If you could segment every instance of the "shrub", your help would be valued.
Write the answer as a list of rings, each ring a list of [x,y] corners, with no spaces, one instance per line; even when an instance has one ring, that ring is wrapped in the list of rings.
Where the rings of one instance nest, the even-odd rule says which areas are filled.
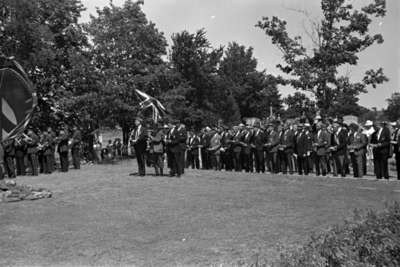
[[[366,212],[355,211],[354,216],[351,220],[347,220],[344,224],[335,226],[331,229],[325,232],[312,236],[308,243],[299,248],[293,249],[287,249],[281,253],[280,258],[274,265],[283,267],[300,266],[400,266],[400,204],[398,202],[386,207],[383,211],[379,212],[370,211]]]

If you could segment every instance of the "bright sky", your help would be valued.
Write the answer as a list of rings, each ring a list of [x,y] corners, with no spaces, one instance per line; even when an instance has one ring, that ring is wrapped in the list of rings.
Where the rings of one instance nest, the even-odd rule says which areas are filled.
[[[306,39],[305,29],[309,24],[309,18],[316,19],[320,16],[320,1],[311,0],[144,0],[143,9],[148,19],[155,23],[159,30],[163,32],[169,43],[171,43],[171,34],[185,30],[192,32],[205,27],[209,41],[216,47],[222,45],[226,46],[229,42],[234,41],[244,45],[253,47],[255,56],[258,60],[260,69],[266,69],[268,73],[279,74],[275,66],[281,62],[281,53],[271,42],[262,31],[254,26],[263,16],[276,16],[287,21],[290,34],[295,35],[302,35]],[[373,107],[382,108],[387,105],[386,100],[394,92],[400,92],[400,0],[387,0],[387,16],[374,22],[371,28],[373,33],[382,33],[385,41],[382,45],[376,45],[363,52],[360,56],[359,65],[349,69],[353,80],[359,80],[364,72],[371,68],[383,67],[385,74],[391,80],[375,89],[369,88],[368,93],[360,96],[360,104],[370,108]],[[109,4],[109,0],[81,0],[88,10],[82,15],[82,22],[89,21],[89,14],[95,14],[96,7],[102,7]],[[347,0],[357,6],[371,2],[371,0]],[[288,87],[279,88],[283,96],[296,91]],[[309,17],[292,10],[305,10],[309,13]],[[122,5],[125,0],[113,0],[114,5]]]

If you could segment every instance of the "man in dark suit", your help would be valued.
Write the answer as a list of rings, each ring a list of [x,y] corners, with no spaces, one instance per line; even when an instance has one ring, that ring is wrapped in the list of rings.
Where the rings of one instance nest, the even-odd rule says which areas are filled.
[[[330,145],[330,136],[326,128],[326,125],[321,122],[318,122],[317,126],[317,130],[315,135],[314,150],[315,148],[316,160],[315,164],[316,166],[316,174],[317,176],[321,175],[326,176],[327,172],[327,155],[329,151],[328,149]]]
[[[259,172],[265,173],[265,167],[264,146],[266,142],[267,144],[266,136],[264,130],[259,126],[255,129],[253,137],[252,142],[254,157],[256,172],[261,173]]]
[[[29,166],[32,172],[33,177],[34,176],[38,176],[38,170],[39,166],[38,155],[37,156],[38,151],[39,139],[38,135],[31,129],[29,129],[27,135],[25,136],[25,140],[27,144],[27,153]]]
[[[390,141],[391,137],[390,135],[390,131],[382,122],[380,126],[375,126],[375,131],[371,137],[371,145],[373,148],[373,154],[374,160],[375,172],[377,179],[382,179],[382,177],[389,179],[388,165],[388,161],[390,149]]]
[[[281,144],[283,155],[281,158],[282,159],[281,166],[283,174],[287,174],[287,169],[289,169],[289,174],[293,174],[294,166],[293,160],[294,146],[294,140],[295,138],[293,129],[291,129],[290,124],[286,124],[285,129],[281,138]]]
[[[336,168],[336,172],[342,176],[343,177],[347,176],[346,175],[346,171],[345,164],[347,152],[348,138],[348,133],[345,128],[342,127],[338,121],[335,121],[333,125],[333,129],[334,129],[332,141],[333,143],[331,147],[332,147],[333,160],[334,160]]]
[[[130,139],[131,145],[134,147],[135,153],[137,160],[139,172],[139,176],[145,176],[145,155],[147,147],[147,131],[143,125],[142,124],[142,118],[138,117],[136,117],[135,122],[135,129],[131,132]]]
[[[396,127],[392,135],[392,138],[393,152],[395,156],[396,165],[397,175],[397,179],[400,180],[400,120],[398,120],[396,124]]]
[[[179,179],[184,171],[184,154],[186,149],[186,145],[187,133],[186,128],[184,124],[178,122],[176,126],[171,129],[169,138],[168,142],[170,146],[171,154],[171,169],[170,176],[172,177],[176,175]]]
[[[82,139],[81,132],[76,125],[73,128],[73,134],[71,140],[71,153],[73,165],[75,169],[80,169],[80,161],[81,143]]]
[[[193,169],[198,169],[200,168],[199,149],[201,144],[201,140],[199,136],[199,135],[194,132],[193,131],[192,137],[191,135],[188,141],[188,147],[189,147],[188,151],[188,155],[190,155],[189,160],[190,158],[189,164],[192,168]]]
[[[312,148],[312,135],[310,132],[310,126],[308,123],[304,123],[304,128],[301,126],[299,126],[299,132],[297,136],[296,137],[296,148],[298,167],[298,172],[301,176],[303,173],[308,176],[310,169],[309,162],[309,158],[311,154]]]
[[[14,165],[15,155],[15,149],[14,140],[12,139],[7,140],[3,141],[4,155],[4,165],[9,179],[10,178],[15,178],[16,176],[15,163]]]
[[[238,124],[240,125],[236,127],[236,130],[233,136],[232,150],[233,152],[234,158],[233,156],[234,161],[234,165],[235,171],[240,172],[242,171],[243,164],[242,159],[242,149],[244,145],[242,141],[243,138],[245,133],[243,130],[244,130],[244,125],[242,124]]]
[[[248,126],[243,130],[242,135],[242,141],[243,145],[242,150],[242,165],[245,171],[248,172],[253,172],[253,166],[252,151],[251,142],[253,133],[251,128],[252,127]]]
[[[268,142],[266,145],[268,156],[269,164],[272,173],[279,173],[280,170],[278,154],[278,148],[280,144],[280,140],[279,133],[281,131],[281,127],[279,123],[280,122],[275,121],[268,136]]]

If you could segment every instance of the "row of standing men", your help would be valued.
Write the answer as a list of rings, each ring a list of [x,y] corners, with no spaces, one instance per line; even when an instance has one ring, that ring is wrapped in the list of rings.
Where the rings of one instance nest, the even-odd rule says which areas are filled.
[[[82,139],[80,130],[75,125],[70,133],[67,126],[62,126],[57,135],[51,128],[41,131],[36,131],[29,129],[24,133],[15,138],[3,141],[0,147],[0,158],[2,161],[0,165],[0,180],[6,176],[11,179],[20,176],[24,176],[28,174],[36,177],[39,173],[50,174],[55,171],[57,167],[56,158],[56,152],[58,153],[61,172],[67,172],[69,168],[69,155],[71,155],[73,167],[80,170],[81,146]]]
[[[312,124],[306,122],[286,123],[275,121],[264,126],[260,125],[252,126],[241,124],[230,128],[224,127],[206,127],[199,132],[187,131],[184,124],[177,122],[173,125],[160,125],[155,129],[151,131],[142,126],[140,117],[138,118],[130,139],[137,156],[139,168],[139,175],[145,175],[145,166],[146,158],[154,166],[157,174],[162,174],[165,155],[171,176],[181,176],[184,172],[184,167],[232,171],[263,172],[307,175],[311,173],[324,176],[348,176],[351,169],[353,177],[362,177],[367,174],[369,164],[377,179],[389,179],[389,167],[388,159],[394,154],[397,168],[397,178],[400,179],[400,122],[390,128],[384,123],[367,121],[363,126],[356,123],[346,124],[338,118],[329,123],[319,120]]]

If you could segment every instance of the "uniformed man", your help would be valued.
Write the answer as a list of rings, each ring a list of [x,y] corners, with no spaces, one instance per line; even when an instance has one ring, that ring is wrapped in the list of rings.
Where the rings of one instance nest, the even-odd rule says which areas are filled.
[[[130,143],[133,147],[135,151],[135,155],[137,160],[138,168],[138,172],[139,176],[145,176],[145,155],[147,147],[147,131],[143,125],[142,124],[142,118],[140,117],[136,117],[135,120],[135,126],[134,130],[132,130],[130,137]]]
[[[242,136],[242,141],[243,145],[242,150],[242,165],[246,172],[253,172],[253,165],[252,148],[251,143],[253,134],[253,130],[251,126],[247,126],[243,131]]]
[[[311,156],[313,139],[310,130],[311,127],[309,123],[305,123],[303,128],[303,125],[299,125],[299,132],[296,138],[296,150],[298,166],[298,172],[301,176],[303,174],[308,175],[310,170],[309,161],[309,157]]]
[[[364,151],[363,150],[366,145],[367,145],[368,141],[367,137],[363,134],[358,125],[354,123],[350,124],[351,133],[352,133],[349,140],[349,144],[348,148],[349,154],[350,154],[354,177],[356,177],[360,178],[364,175],[363,168],[363,155]]]
[[[389,155],[390,149],[390,138],[391,138],[389,129],[383,124],[381,122],[380,125],[375,125],[375,131],[371,137],[371,145],[373,149],[374,162],[375,172],[377,179],[383,179],[381,178],[389,179],[388,162]]]
[[[233,156],[234,162],[234,167],[236,172],[241,172],[242,170],[243,165],[242,160],[242,149],[244,145],[242,141],[244,132],[244,124],[240,124],[236,127],[235,132],[233,138],[232,149],[234,157]]]
[[[392,135],[392,138],[393,152],[395,156],[396,165],[397,175],[397,179],[400,180],[400,121],[399,119],[396,123],[395,129]]]
[[[329,152],[330,142],[330,136],[328,132],[327,131],[326,126],[323,122],[318,122],[317,125],[317,131],[315,135],[314,142],[314,146],[316,158],[315,164],[316,168],[316,174],[317,176],[321,175],[326,176],[327,174],[327,153]]]
[[[28,163],[31,170],[31,174],[34,176],[38,176],[38,167],[39,169],[38,154],[37,156],[38,150],[39,138],[32,129],[29,129],[27,134],[25,137],[25,141],[27,144],[27,153]]]
[[[190,165],[192,169],[199,169],[200,167],[199,148],[200,150],[201,145],[201,141],[199,135],[195,132],[193,132],[191,137],[189,138],[188,145],[188,154],[190,154],[190,158],[189,167]]]
[[[54,142],[53,136],[48,131],[43,133],[42,147],[43,153],[43,172],[46,174],[51,174],[54,168],[54,164],[53,160],[54,154],[53,152]]]
[[[71,153],[73,165],[75,169],[80,169],[80,161],[81,145],[82,137],[81,132],[76,125],[73,128],[73,133],[71,139]]]
[[[68,156],[69,152],[69,140],[68,133],[66,128],[59,130],[59,134],[56,139],[57,145],[57,150],[59,154],[60,162],[60,171],[63,172],[68,172],[69,166],[69,160]]]
[[[229,129],[224,129],[221,139],[221,160],[223,167],[226,171],[232,171],[233,168],[234,170],[233,157],[232,145],[233,137],[233,130]]]
[[[5,170],[6,170],[8,178],[15,178],[16,176],[15,163],[14,165],[15,156],[15,152],[14,139],[11,139],[3,141],[4,161]]]
[[[294,168],[293,160],[294,146],[294,132],[291,128],[290,124],[288,123],[287,123],[281,137],[281,144],[282,152],[281,161],[282,159],[281,166],[281,171],[285,174],[287,173],[287,169],[289,169],[289,174],[293,174]]]
[[[271,130],[268,137],[268,142],[266,145],[268,155],[269,154],[268,158],[269,160],[269,164],[271,167],[272,173],[279,173],[280,171],[280,164],[278,156],[278,150],[280,143],[280,138],[279,133],[281,129],[280,123],[276,121],[277,122],[274,122]]]
[[[179,179],[184,171],[184,154],[186,147],[186,143],[187,135],[186,128],[184,124],[178,121],[176,126],[173,127],[170,132],[170,136],[168,142],[170,144],[171,156],[171,169],[170,176],[172,177],[176,175]]]
[[[331,147],[333,148],[332,153],[333,159],[335,163],[337,173],[334,175],[339,174],[343,177],[347,176],[346,175],[346,170],[345,166],[347,153],[348,135],[347,131],[342,127],[338,121],[335,121],[333,125],[333,140],[334,142]],[[354,129],[354,124],[353,127]]]
[[[24,176],[26,175],[26,171],[25,158],[27,150],[27,145],[22,136],[20,136],[15,139],[15,152],[16,162],[17,176]]]
[[[261,125],[257,125],[254,132],[252,139],[252,146],[255,164],[255,166],[256,172],[261,173],[259,172],[265,173],[265,163],[264,150],[264,146],[267,142],[266,136],[264,131],[261,127]]]

